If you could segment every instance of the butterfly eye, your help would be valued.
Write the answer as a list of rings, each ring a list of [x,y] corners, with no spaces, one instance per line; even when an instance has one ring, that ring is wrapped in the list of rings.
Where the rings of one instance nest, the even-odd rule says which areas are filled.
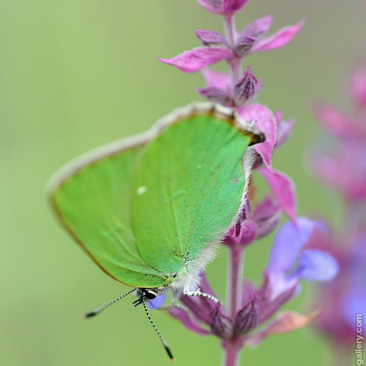
[[[148,300],[152,300],[156,298],[157,294],[155,292],[151,291],[147,291],[144,293],[144,297]]]

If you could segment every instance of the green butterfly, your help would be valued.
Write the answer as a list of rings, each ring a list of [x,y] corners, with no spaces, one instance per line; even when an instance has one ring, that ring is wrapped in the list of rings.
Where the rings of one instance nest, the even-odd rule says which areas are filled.
[[[134,288],[122,297],[136,290],[138,298],[134,305],[143,304],[147,312],[146,302],[163,293],[170,292],[175,300],[183,293],[189,296],[207,296],[214,301],[218,300],[197,290],[200,275],[207,263],[213,259],[216,248],[230,227],[234,224],[247,192],[252,161],[249,145],[263,141],[263,135],[257,133],[253,125],[240,120],[234,111],[207,103],[198,103],[177,110],[160,121],[149,132],[110,144],[79,158],[56,173],[48,185],[48,194],[52,207],[64,227],[101,269],[115,279]],[[118,299],[86,315],[95,315]],[[172,358],[166,343],[158,333],[168,352]]]

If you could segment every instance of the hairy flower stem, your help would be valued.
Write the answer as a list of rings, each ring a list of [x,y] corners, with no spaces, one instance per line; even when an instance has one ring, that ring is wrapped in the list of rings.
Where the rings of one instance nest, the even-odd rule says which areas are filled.
[[[228,311],[233,322],[234,321],[238,312],[242,306],[242,296],[243,282],[242,280],[243,270],[244,250],[242,246],[238,245],[229,246],[229,266],[227,286],[228,292],[227,297],[228,301]],[[237,366],[239,359],[239,354],[242,347],[242,342],[236,338],[230,338],[232,339],[225,340],[222,345],[225,353],[224,358],[224,366]]]
[[[234,15],[229,15],[224,17],[224,21],[225,33],[231,49],[234,50],[235,47],[237,34]],[[230,69],[232,84],[231,86],[233,90],[239,80],[241,75],[242,63],[242,58],[236,57],[228,61]]]

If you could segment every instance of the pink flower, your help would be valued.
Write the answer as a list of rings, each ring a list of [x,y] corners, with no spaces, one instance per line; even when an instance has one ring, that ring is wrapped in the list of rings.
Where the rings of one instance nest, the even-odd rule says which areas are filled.
[[[236,35],[234,44],[228,39],[218,32],[203,30],[197,30],[197,35],[205,47],[196,48],[185,52],[173,58],[168,59],[158,58],[162,62],[171,65],[186,73],[191,73],[199,71],[208,66],[219,62],[223,60],[230,60],[234,58],[242,59],[245,56],[257,52],[273,50],[284,46],[291,42],[304,25],[304,20],[292,26],[287,26],[281,29],[276,33],[268,37],[265,36],[272,22],[272,16],[267,16],[251,23]],[[202,5],[207,9],[222,9],[218,1],[210,0],[202,0]],[[233,1],[229,7],[233,7],[241,1]]]
[[[326,103],[319,103],[315,112],[319,122],[332,137],[331,149],[324,151],[324,149],[317,149],[316,153],[312,154],[312,159],[311,168],[313,172],[321,181],[337,190],[350,201],[366,200],[366,115],[364,109],[366,106],[363,102],[365,96],[366,84],[366,68],[361,68],[356,70],[352,73],[350,85],[350,96],[358,107],[355,112],[351,115],[345,113],[338,108]]]
[[[337,260],[339,264],[339,272],[336,279],[325,286],[321,286],[319,290],[315,306],[322,309],[322,311],[317,320],[316,324],[319,330],[328,336],[339,345],[345,346],[350,348],[353,347],[355,337],[354,332],[356,314],[362,314],[364,319],[366,316],[366,283],[363,279],[364,271],[366,267],[366,231],[360,233],[351,240],[349,238],[349,233],[344,237],[336,237],[332,234],[327,232],[312,238],[308,245],[311,246],[321,243],[322,247],[327,249]],[[363,327],[363,332],[366,332],[366,325],[364,322]],[[337,318],[337,322],[333,321]]]
[[[256,104],[245,105],[238,108],[239,115],[246,120],[252,121],[256,121],[256,127],[265,134],[266,140],[262,143],[253,146],[265,165],[260,168],[259,164],[261,161],[257,162],[257,169],[266,179],[278,203],[283,211],[294,221],[297,215],[297,203],[294,185],[291,179],[285,174],[273,169],[271,161],[274,149],[280,146],[288,137],[291,131],[293,125],[293,121],[287,122],[283,122],[281,113],[274,114],[265,106],[256,103]]]
[[[262,38],[257,38],[257,41],[253,43],[249,53],[261,52],[268,51],[283,47],[292,41],[297,34],[303,27],[305,23],[304,21],[300,21],[300,22],[296,24],[291,26],[287,26],[282,28],[274,34],[268,37]]]
[[[272,170],[271,160],[275,144],[276,144],[277,136],[278,124],[274,114],[265,106],[258,103],[254,103],[256,104],[244,105],[243,107],[239,107],[238,110],[239,115],[246,121],[256,121],[256,128],[265,134],[265,141],[260,144],[254,145],[254,148],[257,152],[262,158],[264,163],[268,168]]]
[[[287,215],[292,221],[295,221],[297,216],[297,204],[296,193],[294,185],[292,179],[285,174],[281,172],[274,170],[270,171],[267,167],[264,166],[257,169],[264,177],[267,181],[277,201],[281,208]]]
[[[348,140],[363,139],[366,141],[366,119],[361,116],[353,115],[355,116],[348,115],[337,107],[325,102],[321,102],[316,106],[315,113],[319,123],[324,127],[327,132],[340,139],[344,140]]]
[[[341,195],[346,208],[346,212],[341,229],[334,233],[325,235],[323,240],[337,259],[340,265],[339,275],[328,287],[321,287],[319,293],[320,301],[315,305],[324,309],[317,322],[318,328],[330,338],[336,348],[342,348],[344,352],[354,353],[355,331],[357,316],[366,318],[366,282],[364,278],[366,263],[366,116],[365,112],[366,104],[366,67],[355,69],[351,76],[349,94],[355,105],[355,111],[350,115],[329,104],[323,103],[317,106],[316,113],[320,123],[328,133],[330,142],[327,149],[319,148],[312,156],[311,168],[314,175],[328,186],[338,191]],[[366,331],[365,323],[357,325],[362,334]]]
[[[203,68],[218,62],[222,60],[232,58],[232,53],[228,49],[222,48],[204,47],[196,48],[185,52],[171,59],[164,59],[158,58],[162,62],[171,65],[186,73],[193,73],[202,69]]]
[[[229,246],[231,245],[235,246],[240,245],[244,247],[259,239],[268,235],[278,226],[281,221],[282,215],[282,209],[276,200],[271,195],[267,195],[258,205],[252,205],[249,199],[246,201],[237,223],[234,227],[230,229],[225,238],[224,243]]]
[[[356,69],[355,69],[351,76],[350,81],[350,93],[353,100],[359,107],[365,109],[366,107],[366,66],[362,66]]]
[[[366,145],[353,142],[348,144],[342,145],[334,148],[334,151],[330,152],[319,152],[312,158],[312,170],[319,180],[341,193],[347,200],[356,202],[360,200],[366,202]]]

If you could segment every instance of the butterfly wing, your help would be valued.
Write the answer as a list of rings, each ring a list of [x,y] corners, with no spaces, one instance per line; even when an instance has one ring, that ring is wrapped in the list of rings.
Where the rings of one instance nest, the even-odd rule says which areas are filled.
[[[242,203],[243,193],[248,176],[243,173],[242,160],[251,138],[236,125],[231,117],[218,115],[213,109],[204,111],[197,111],[164,128],[160,134],[147,145],[136,168],[132,185],[132,224],[137,240],[137,248],[144,261],[157,270],[167,273],[178,271],[187,261],[195,259],[201,251],[211,244],[219,241],[232,223]]]
[[[144,135],[127,142],[123,141],[93,153],[56,174],[49,186],[49,197],[53,208],[65,228],[100,267],[108,274],[121,282],[134,287],[163,287],[172,282],[176,272],[183,267],[186,261],[194,259],[204,248],[220,239],[232,222],[241,204],[244,187],[248,177],[242,170],[242,158],[255,135],[237,127],[230,114],[217,112],[212,106],[200,104],[177,111],[165,121]]]
[[[95,262],[108,274],[114,278],[128,285],[138,287],[157,287],[166,285],[166,276],[158,271],[148,266],[141,258],[136,247],[136,238],[131,228],[130,197],[131,182],[133,171],[148,137],[145,135],[128,142],[124,141],[100,150],[63,170],[52,179],[49,189],[49,196],[52,206],[63,225]]]

